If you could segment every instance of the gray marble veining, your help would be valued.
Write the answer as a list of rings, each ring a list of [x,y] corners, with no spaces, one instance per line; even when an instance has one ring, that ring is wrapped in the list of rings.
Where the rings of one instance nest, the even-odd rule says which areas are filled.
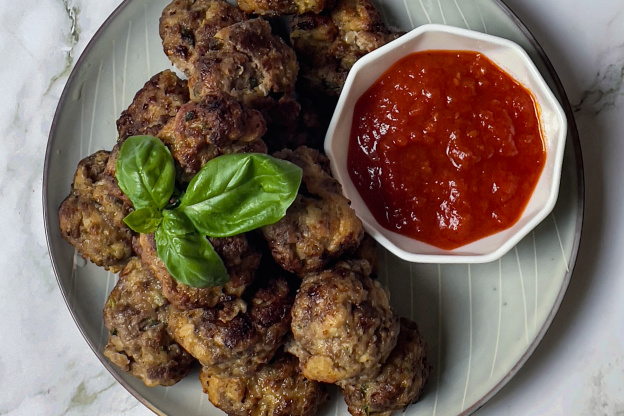
[[[47,254],[41,205],[43,161],[53,114],[68,76],[92,35],[121,1],[44,0],[36,3],[0,1],[0,53],[3,58],[0,87],[0,135],[3,145],[0,155],[0,326],[3,341],[0,357],[0,416],[63,415],[149,415],[153,414],[115,381],[92,353],[75,325],[57,287]],[[525,367],[502,392],[476,414],[483,415],[624,415],[624,302],[620,301],[624,288],[622,247],[624,243],[624,216],[620,215],[624,197],[622,158],[624,154],[624,105],[622,85],[624,81],[624,3],[604,0],[596,2],[556,0],[547,3],[529,0],[522,3],[509,1],[510,6],[540,12],[535,24],[548,25],[537,33],[557,33],[552,39],[541,38],[564,82],[575,111],[585,158],[588,203],[585,232],[577,267],[562,309],[545,339]]]

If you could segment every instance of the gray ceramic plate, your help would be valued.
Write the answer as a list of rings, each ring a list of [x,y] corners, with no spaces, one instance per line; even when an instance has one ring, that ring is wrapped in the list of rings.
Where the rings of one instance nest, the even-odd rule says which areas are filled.
[[[493,396],[518,370],[534,350],[552,321],[565,293],[577,254],[583,211],[582,163],[578,138],[570,106],[557,77],[543,52],[531,34],[503,3],[496,0],[384,0],[380,7],[389,24],[405,30],[429,22],[459,26],[507,38],[523,46],[557,95],[568,116],[570,126],[558,202],[552,214],[503,258],[492,263],[477,265],[428,265],[407,263],[381,251],[382,281],[389,285],[395,309],[417,322],[429,346],[429,355],[434,371],[421,401],[407,409],[406,415],[454,415],[471,413]],[[83,261],[60,236],[56,210],[68,192],[78,160],[100,149],[111,150],[116,138],[115,120],[128,105],[136,91],[156,72],[171,67],[162,50],[158,33],[158,19],[167,0],[126,0],[107,20],[76,64],[61,98],[53,124],[46,155],[43,193],[45,222],[50,254],[60,289],[77,324],[88,343],[116,379],[148,407],[161,414],[219,415],[202,392],[196,373],[170,388],[147,388],[141,382],[111,366],[101,353],[107,340],[101,312],[108,294],[116,282],[116,276]],[[348,415],[346,407],[339,395],[335,394],[322,411],[323,415]]]

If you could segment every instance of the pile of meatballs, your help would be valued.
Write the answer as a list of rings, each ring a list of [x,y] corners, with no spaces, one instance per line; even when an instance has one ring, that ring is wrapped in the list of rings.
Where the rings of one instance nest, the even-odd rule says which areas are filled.
[[[358,58],[402,34],[388,30],[375,6],[368,0],[239,0],[237,7],[223,0],[175,0],[163,9],[159,28],[163,49],[176,69],[156,73],[139,91],[117,120],[118,140],[111,150],[101,150],[81,160],[77,168],[69,194],[58,210],[60,226],[64,238],[85,258],[119,276],[102,313],[109,336],[104,354],[115,365],[141,379],[148,386],[171,386],[201,365],[200,381],[212,404],[230,415],[315,415],[328,396],[328,384],[338,385],[352,415],[388,415],[417,401],[430,372],[425,345],[414,322],[398,316],[390,305],[388,292],[376,279],[376,248],[330,172],[327,159],[321,149],[326,128],[348,72]],[[208,238],[225,265],[231,279],[224,286],[195,288],[176,281],[156,253],[154,234],[136,234],[122,220],[134,208],[119,187],[115,177],[117,155],[124,140],[133,135],[157,136],[169,149],[175,161],[177,187],[183,189],[206,162],[220,155],[245,152],[267,153],[298,165],[304,171],[299,193],[283,219],[274,224],[235,237]]]

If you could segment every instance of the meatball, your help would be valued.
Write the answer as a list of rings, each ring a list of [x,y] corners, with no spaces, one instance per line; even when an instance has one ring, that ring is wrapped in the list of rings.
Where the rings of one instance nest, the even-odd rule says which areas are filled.
[[[207,371],[201,371],[200,380],[204,391],[213,405],[231,416],[312,416],[317,414],[317,410],[327,398],[326,388],[323,384],[304,378],[298,367],[298,361],[296,357],[279,350],[273,360],[263,366],[250,377],[231,377],[221,378],[209,375]]]
[[[311,90],[320,89],[331,95],[339,96],[350,69],[359,58],[398,37],[401,33],[391,33],[384,24],[381,13],[377,10],[371,0],[337,0],[336,6],[329,14],[317,15],[309,13],[295,17],[291,23],[291,41],[301,63],[301,74]]]
[[[210,94],[227,94],[248,107],[260,111],[266,123],[267,130],[264,138],[273,150],[280,150],[293,141],[301,107],[294,97],[295,83],[297,78],[298,66],[295,52],[278,36],[272,33],[271,25],[263,19],[252,19],[225,27],[215,34],[212,49],[199,58],[189,79],[191,99],[198,101]]]
[[[221,29],[215,34],[212,50],[201,56],[198,60],[194,69],[189,77],[189,86],[192,99],[196,101],[209,94],[224,92],[254,109],[254,102],[271,94],[294,93],[298,69],[298,65],[295,53],[279,36],[272,34],[271,27],[267,21],[258,18],[240,22]]]
[[[262,116],[258,111],[249,109],[232,98],[225,95],[210,95],[205,97],[199,102],[189,102],[181,107],[172,125],[167,127],[160,137],[170,150],[177,165],[182,172],[182,181],[188,181],[210,160],[222,154],[253,152],[260,153],[267,153],[266,145],[261,138],[266,131],[266,125]]]
[[[221,258],[231,279],[224,286],[203,287],[199,288],[189,286],[176,280],[168,271],[164,263],[158,256],[155,243],[154,234],[140,234],[137,240],[136,249],[142,260],[152,271],[161,284],[163,293],[167,300],[178,309],[184,310],[205,307],[209,308],[215,306],[223,297],[240,297],[249,284],[254,280],[255,273],[260,263],[261,256],[260,251],[250,244],[245,234],[224,238],[209,238],[216,252]]]
[[[145,267],[137,257],[133,257],[120,274],[118,282],[109,297],[103,312],[104,323],[109,332],[108,341],[103,354],[123,370],[141,379],[148,386],[171,386],[187,375],[195,361],[188,353],[177,344],[168,332],[166,322],[169,304],[162,294],[159,283],[149,269]]]
[[[302,185],[296,198],[282,219],[274,224],[261,228],[262,232],[269,245],[273,257],[280,266],[286,270],[303,277],[306,273],[319,271],[332,262],[345,254],[352,252],[359,246],[364,234],[363,224],[350,206],[350,201],[342,195],[341,185],[329,174],[328,159],[317,151],[306,147],[300,147],[293,151],[286,149],[274,155],[279,158],[290,161],[303,169]]]
[[[164,8],[160,20],[159,31],[165,53],[176,67],[188,76],[192,73],[195,64],[198,58],[204,55],[209,51],[215,33],[225,27],[247,19],[246,14],[224,0],[174,0]]]
[[[341,69],[339,59],[330,53],[331,46],[338,36],[338,29],[329,15],[319,15],[308,13],[292,18],[291,23],[290,40],[299,60],[301,82],[305,90],[314,91],[321,91],[329,95],[338,96],[346,79],[347,71]]]
[[[180,79],[176,74],[169,70],[165,70],[155,75],[138,91],[129,107],[123,111],[116,123],[119,136],[117,141],[122,142],[128,137],[136,135],[149,135],[158,137],[160,132],[170,119],[174,117],[182,105],[190,100],[187,82]]]
[[[329,270],[309,275],[304,278],[293,305],[291,326],[293,338],[288,345],[288,351],[299,358],[303,375],[310,379],[328,383],[344,382],[350,379],[376,373],[396,344],[399,328],[399,319],[390,306],[388,292],[376,281],[369,277],[370,266],[366,260],[342,261]]]
[[[336,0],[238,0],[238,5],[240,9],[248,13],[252,13],[267,16],[272,16],[290,14],[302,14],[308,12],[319,13],[325,9],[332,8]]]
[[[176,340],[205,367],[204,372],[208,375],[221,377],[244,376],[252,374],[263,364],[269,361],[283,343],[290,326],[290,315],[293,299],[292,291],[287,281],[278,277],[263,282],[241,298],[231,298],[221,302],[212,308],[195,309],[184,311],[171,308],[169,315],[169,325]]]
[[[120,271],[126,264],[133,254],[132,245],[132,239],[135,233],[125,225],[122,219],[132,211],[132,204],[119,188],[117,181],[114,176],[107,173],[107,168],[110,152],[106,151],[99,151],[80,161],[75,173],[69,196],[61,203],[58,213],[60,230],[63,238],[76,248],[83,258],[88,259],[97,265],[115,273]]]
[[[426,345],[419,333],[415,323],[405,318],[401,318],[400,323],[401,328],[396,346],[377,374],[369,379],[365,377],[354,382],[342,385],[342,391],[350,413],[355,416],[388,416],[395,411],[399,411],[418,400],[431,371],[426,356]]]
[[[329,51],[340,60],[340,64],[343,69],[350,69],[359,58],[372,51],[399,37],[401,33],[391,33],[384,24],[382,16],[371,0],[339,0],[331,14],[332,20],[338,29],[340,35]]]

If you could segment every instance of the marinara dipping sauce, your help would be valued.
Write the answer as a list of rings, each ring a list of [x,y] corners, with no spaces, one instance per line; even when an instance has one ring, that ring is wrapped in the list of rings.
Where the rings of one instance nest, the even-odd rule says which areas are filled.
[[[518,220],[527,204],[541,174],[546,158],[536,106],[532,94],[482,54],[466,51],[425,51],[411,54],[395,63],[360,97],[355,106],[347,162],[351,178],[364,201],[378,222],[386,228],[401,234],[444,249],[454,249],[507,228]]]

